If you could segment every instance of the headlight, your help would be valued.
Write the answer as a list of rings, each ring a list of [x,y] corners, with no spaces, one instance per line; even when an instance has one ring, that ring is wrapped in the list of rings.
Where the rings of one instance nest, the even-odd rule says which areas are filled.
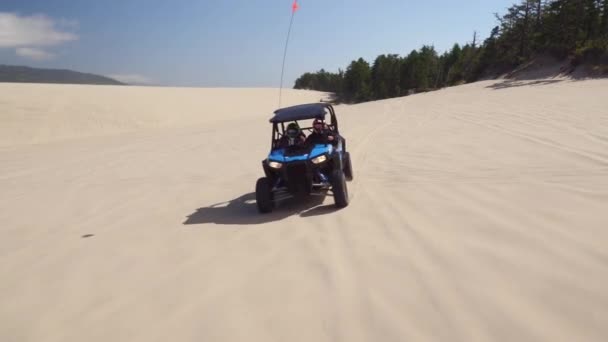
[[[312,163],[317,164],[319,164],[325,162],[327,160],[327,156],[326,155],[322,155],[312,159]]]
[[[280,169],[282,166],[282,164],[278,162],[272,161],[268,163],[269,167],[276,169]]]

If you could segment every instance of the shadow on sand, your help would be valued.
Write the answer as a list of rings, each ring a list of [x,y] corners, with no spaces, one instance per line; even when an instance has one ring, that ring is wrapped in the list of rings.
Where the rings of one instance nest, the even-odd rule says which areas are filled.
[[[509,79],[493,84],[486,87],[497,90],[517,87],[528,86],[539,86],[553,84],[558,83],[564,80],[529,80],[531,81],[524,80]]]
[[[188,225],[207,224],[212,223],[222,225],[254,225],[277,221],[296,215],[303,217],[308,217],[329,214],[337,211],[333,204],[329,205],[322,205],[325,196],[313,196],[300,199],[289,199],[279,203],[272,213],[266,214],[262,214],[258,213],[255,198],[255,193],[250,193],[232,200],[197,209],[193,214],[189,215],[187,219],[183,224]]]
[[[590,63],[574,66],[570,60],[560,60],[547,56],[539,56],[504,75],[505,79],[497,79],[497,83],[487,86],[487,88],[498,90],[526,86],[540,86],[553,84],[561,82],[565,80],[572,81],[581,81],[595,79],[600,79],[608,77],[608,69],[604,68],[605,62],[597,61],[596,65]]]

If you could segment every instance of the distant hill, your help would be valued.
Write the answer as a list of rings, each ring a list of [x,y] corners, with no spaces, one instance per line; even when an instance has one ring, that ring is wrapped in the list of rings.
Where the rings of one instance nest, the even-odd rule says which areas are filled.
[[[125,84],[108,77],[92,74],[60,69],[48,69],[34,68],[23,66],[18,66],[0,65],[0,82],[40,83],[82,84],[103,85],[125,85]]]

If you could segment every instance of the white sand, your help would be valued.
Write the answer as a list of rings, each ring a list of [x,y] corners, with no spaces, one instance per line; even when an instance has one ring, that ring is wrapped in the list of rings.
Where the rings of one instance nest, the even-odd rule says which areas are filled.
[[[277,90],[132,88],[119,87],[0,84],[0,341],[351,341],[606,341],[608,337],[608,81],[556,81],[552,83],[529,81],[499,83],[483,82],[405,98],[337,108],[342,130],[352,152],[356,181],[349,183],[352,205],[341,211],[332,210],[333,200],[287,203],[266,217],[256,213],[253,191],[270,139],[269,113],[276,107]],[[289,91],[286,104],[319,101],[323,93]]]

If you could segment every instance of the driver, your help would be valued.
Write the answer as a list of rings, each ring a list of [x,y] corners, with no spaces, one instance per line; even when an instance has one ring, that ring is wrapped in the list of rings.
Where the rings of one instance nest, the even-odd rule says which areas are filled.
[[[279,146],[283,148],[288,147],[295,146],[299,146],[303,145],[306,140],[306,136],[302,131],[297,123],[293,122],[288,125],[285,131],[285,134],[280,138],[279,142]]]

